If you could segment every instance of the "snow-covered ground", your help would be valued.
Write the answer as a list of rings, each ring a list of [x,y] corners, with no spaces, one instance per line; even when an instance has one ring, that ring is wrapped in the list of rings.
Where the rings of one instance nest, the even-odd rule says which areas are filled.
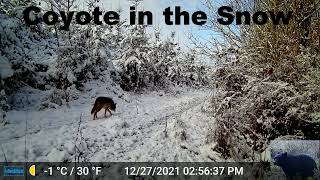
[[[219,160],[218,156],[212,150],[212,145],[206,143],[206,138],[210,126],[214,125],[214,121],[210,116],[207,100],[211,98],[211,91],[207,89],[191,89],[187,88],[173,89],[168,92],[161,91],[138,94],[123,92],[119,95],[107,88],[103,83],[93,82],[86,84],[86,92],[77,100],[71,102],[69,107],[63,106],[56,109],[37,110],[30,108],[28,110],[10,111],[7,115],[10,124],[0,127],[0,142],[2,147],[0,151],[0,161],[6,160],[10,162],[25,161],[25,143],[27,148],[27,161],[73,161],[80,155],[80,161],[122,161],[192,161],[206,161]],[[102,110],[98,115],[98,119],[93,121],[90,112],[95,98],[100,95],[112,97],[117,104],[117,110],[112,115],[105,118]]]

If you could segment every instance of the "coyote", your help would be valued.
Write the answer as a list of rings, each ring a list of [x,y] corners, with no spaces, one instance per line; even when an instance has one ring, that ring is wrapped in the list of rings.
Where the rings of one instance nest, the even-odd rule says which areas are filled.
[[[93,119],[94,121],[97,117],[97,113],[103,108],[105,109],[105,118],[106,116],[106,110],[107,112],[107,109],[111,116],[112,115],[111,111],[109,110],[111,110],[115,111],[116,109],[116,105],[112,99],[108,97],[98,97],[95,102],[93,107],[91,111],[91,114],[93,114]]]

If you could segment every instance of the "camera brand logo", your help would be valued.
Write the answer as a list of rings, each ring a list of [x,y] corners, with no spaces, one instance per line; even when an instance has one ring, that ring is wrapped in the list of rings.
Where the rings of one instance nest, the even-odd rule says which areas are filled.
[[[16,166],[4,166],[4,176],[24,176],[24,167]]]

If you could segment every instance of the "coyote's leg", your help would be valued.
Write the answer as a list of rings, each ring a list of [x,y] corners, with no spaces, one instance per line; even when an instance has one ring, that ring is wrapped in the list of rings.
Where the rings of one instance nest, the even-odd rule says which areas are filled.
[[[112,114],[109,108],[108,107],[108,112],[109,112],[111,116]]]
[[[97,112],[95,111],[93,115],[93,120],[97,119],[96,118],[96,116]]]
[[[105,108],[105,113],[104,114],[106,118],[106,112],[108,108]]]

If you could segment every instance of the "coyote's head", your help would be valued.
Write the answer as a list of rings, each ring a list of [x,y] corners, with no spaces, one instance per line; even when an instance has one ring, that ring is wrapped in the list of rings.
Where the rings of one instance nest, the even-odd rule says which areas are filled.
[[[116,103],[112,103],[111,108],[111,110],[115,111],[116,109]]]

